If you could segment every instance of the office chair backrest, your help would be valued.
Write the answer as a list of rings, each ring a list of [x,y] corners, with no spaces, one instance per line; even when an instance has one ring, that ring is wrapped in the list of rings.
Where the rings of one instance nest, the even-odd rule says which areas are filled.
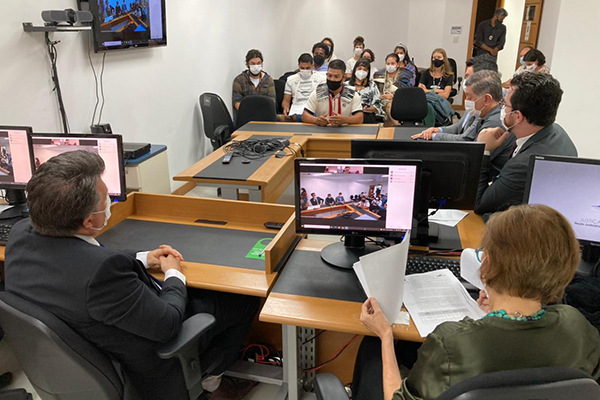
[[[457,64],[455,60],[456,59],[450,58],[448,60],[450,64],[453,74],[453,85],[456,84],[458,76],[457,73]]]
[[[547,367],[505,371],[483,374],[459,383],[438,397],[436,400],[528,400],[532,399],[559,400],[569,399],[586,400],[600,399],[600,386],[591,376],[579,370],[568,368],[553,368]]]
[[[276,94],[276,112],[279,114],[283,113],[282,101],[283,101],[284,94],[286,82],[282,80],[278,79],[274,81],[274,82]]]
[[[234,130],[233,122],[230,113],[219,95],[212,93],[205,93],[200,96],[199,101],[202,114],[204,133],[207,138],[211,140],[211,143],[215,149],[220,147],[229,140]]]
[[[236,119],[236,129],[238,129],[247,123],[253,121],[266,121],[273,122],[277,120],[277,116],[275,103],[270,97],[258,95],[244,96],[239,107]]]
[[[417,87],[410,87],[406,88],[400,88],[395,92],[393,100],[391,114],[394,119],[400,122],[411,123],[422,122],[427,115],[428,110],[426,96],[422,89]]]
[[[94,346],[80,336],[53,314],[28,301],[8,292],[0,292],[0,324],[22,368],[42,400],[121,400],[124,395],[123,384],[110,360]]]

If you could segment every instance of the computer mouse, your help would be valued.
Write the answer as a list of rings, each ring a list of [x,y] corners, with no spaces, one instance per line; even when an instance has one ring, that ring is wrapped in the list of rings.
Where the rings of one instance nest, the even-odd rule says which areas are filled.
[[[242,161],[243,164],[249,164],[251,161],[252,160],[244,159]]]

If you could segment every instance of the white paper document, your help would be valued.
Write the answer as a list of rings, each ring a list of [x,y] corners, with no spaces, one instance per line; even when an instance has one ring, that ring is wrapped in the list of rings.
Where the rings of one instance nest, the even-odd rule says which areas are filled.
[[[453,227],[457,225],[460,221],[468,215],[468,212],[452,209],[446,209],[444,210],[440,209],[433,215],[427,218],[430,222],[434,222],[438,224]],[[433,212],[435,209],[429,209],[429,213]]]
[[[461,273],[461,277],[476,287],[481,290],[485,290],[485,286],[481,280],[480,275],[481,262],[474,262],[477,258],[476,253],[475,255],[476,249],[464,249],[461,255],[460,268]]]
[[[401,243],[373,253],[360,257],[360,261],[354,264],[353,268],[365,292],[368,297],[374,297],[378,302],[389,323],[406,323],[408,319],[406,315],[400,313],[403,300],[403,288],[408,251],[410,239],[410,234],[408,231],[404,239]]]
[[[302,115],[306,104],[292,104],[288,115]]]
[[[435,329],[439,324],[449,321],[459,321],[468,316],[473,319],[479,319],[486,314],[470,296],[458,279],[448,269],[443,269],[426,273],[410,275],[405,277],[404,294],[404,304],[412,317],[421,337],[425,337]]]

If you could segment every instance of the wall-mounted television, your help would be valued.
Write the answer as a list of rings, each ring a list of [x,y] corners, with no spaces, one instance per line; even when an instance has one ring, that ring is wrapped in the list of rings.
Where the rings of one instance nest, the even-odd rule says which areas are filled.
[[[89,10],[94,15],[93,27],[95,52],[119,49],[163,46],[167,44],[166,25],[166,13],[165,0],[89,0]]]

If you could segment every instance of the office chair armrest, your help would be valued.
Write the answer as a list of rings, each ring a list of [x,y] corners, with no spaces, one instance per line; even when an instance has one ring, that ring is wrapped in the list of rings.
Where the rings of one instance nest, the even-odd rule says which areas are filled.
[[[221,146],[228,142],[231,136],[232,131],[231,133],[229,130],[229,126],[227,125],[219,125],[214,131],[214,136]]]
[[[345,388],[339,379],[333,373],[323,373],[315,376],[313,383],[316,395],[318,400],[348,400],[349,398]]]
[[[216,321],[213,315],[200,313],[193,316],[183,322],[180,332],[176,337],[159,347],[158,352],[158,356],[163,359],[168,359],[178,355],[180,353],[185,352],[190,346],[197,346],[197,342],[203,334],[215,324]]]

